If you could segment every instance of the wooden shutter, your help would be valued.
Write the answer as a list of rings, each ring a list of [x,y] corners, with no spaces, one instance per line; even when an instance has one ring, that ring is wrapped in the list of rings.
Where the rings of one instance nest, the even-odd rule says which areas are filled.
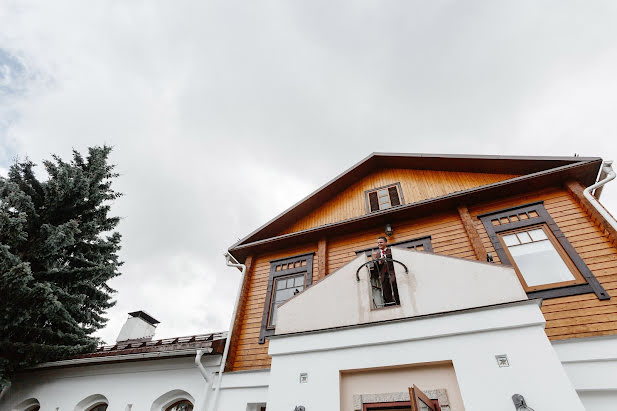
[[[371,212],[380,210],[379,209],[379,202],[377,192],[371,192],[367,195],[369,195],[369,199],[370,209]]]
[[[399,197],[398,191],[396,186],[394,186],[388,188],[391,206],[393,207],[398,206],[401,204]]]

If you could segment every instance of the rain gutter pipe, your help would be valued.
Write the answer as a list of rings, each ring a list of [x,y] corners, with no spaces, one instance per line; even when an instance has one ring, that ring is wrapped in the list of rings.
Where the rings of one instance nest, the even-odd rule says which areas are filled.
[[[218,406],[218,398],[224,370],[228,354],[233,331],[233,327],[239,304],[240,297],[246,269],[246,265],[239,263],[231,254],[227,253],[225,255],[226,261],[226,265],[230,267],[240,268],[241,272],[239,284],[231,319],[223,354],[221,361],[217,379],[214,388],[214,396],[211,409],[212,411],[216,411]],[[232,262],[232,259],[236,262]]]
[[[204,410],[208,403],[208,398],[212,387],[213,381],[213,373],[209,373],[205,368],[201,362],[201,359],[205,351],[200,349],[196,351],[195,364],[205,381],[206,381],[207,385],[203,401],[202,400],[203,408],[199,408]]]
[[[609,161],[604,161],[602,171],[599,177],[599,181],[583,190],[583,193],[585,197],[602,216],[613,229],[617,231],[617,222],[613,216],[604,208],[592,194],[595,189],[598,196],[604,185],[612,180],[616,178],[616,174],[612,167],[613,160],[607,160]]]

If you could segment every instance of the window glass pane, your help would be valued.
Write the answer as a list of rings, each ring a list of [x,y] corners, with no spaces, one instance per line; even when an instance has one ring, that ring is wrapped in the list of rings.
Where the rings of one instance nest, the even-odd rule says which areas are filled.
[[[519,243],[519,241],[515,234],[509,234],[511,235],[506,235],[502,237],[506,245],[509,246],[518,245]]]
[[[519,240],[522,244],[528,243],[532,241],[528,233],[526,232],[520,232],[516,234]]]
[[[573,280],[575,279],[571,272],[549,239],[541,241],[508,247],[516,265],[523,276],[528,286],[533,286]]]
[[[388,197],[388,191],[385,189],[381,189],[377,191],[379,197]]]
[[[391,208],[391,205],[388,203],[384,204],[380,204],[380,209],[383,209],[381,210]]]
[[[535,241],[546,240],[547,238],[546,234],[545,234],[544,230],[540,229],[536,229],[528,232],[534,242]]]
[[[390,201],[388,197],[381,197],[383,198],[379,198],[379,203],[382,204],[390,203]]]
[[[276,287],[272,301],[269,326],[275,325],[277,308],[284,302],[299,292],[303,292],[305,275],[306,274],[302,273],[297,275],[281,278],[276,280]]]

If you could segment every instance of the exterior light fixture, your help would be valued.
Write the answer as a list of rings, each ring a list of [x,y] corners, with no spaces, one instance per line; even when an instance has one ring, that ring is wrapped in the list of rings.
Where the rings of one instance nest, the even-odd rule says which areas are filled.
[[[393,232],[393,228],[392,228],[391,224],[387,224],[385,227],[385,234],[388,238],[389,237],[391,236]]]
[[[523,396],[519,394],[514,394],[512,397],[513,402],[517,411],[535,411],[530,407],[528,407],[525,400]]]

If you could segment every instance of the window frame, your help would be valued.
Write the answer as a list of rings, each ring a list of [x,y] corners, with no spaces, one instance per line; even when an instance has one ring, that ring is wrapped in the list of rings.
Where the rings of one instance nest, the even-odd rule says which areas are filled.
[[[481,221],[502,264],[513,266],[519,276],[517,268],[512,262],[511,257],[499,235],[505,232],[509,232],[538,225],[545,225],[556,241],[553,244],[558,252],[563,251],[568,258],[563,260],[568,264],[568,259],[584,279],[583,283],[565,285],[558,283],[551,283],[550,286],[536,291],[527,291],[528,298],[553,298],[591,293],[595,293],[600,300],[606,300],[610,297],[559,228],[545,208],[543,200],[522,205],[481,214],[476,217]]]
[[[281,275],[273,277],[272,290],[268,310],[268,316],[266,324],[266,328],[269,330],[274,330],[276,326],[271,324],[272,312],[272,307],[277,290],[279,290],[274,286],[278,281],[303,274],[304,276],[304,280],[303,291],[306,286],[307,282],[307,272],[297,272],[295,273],[286,273],[285,275]],[[303,266],[299,267],[303,269]],[[308,266],[308,260],[307,263]]]
[[[408,240],[405,240],[393,243],[386,243],[387,247],[396,247],[410,249],[413,247],[415,251],[416,246],[424,246],[422,252],[433,252],[431,240],[431,236],[429,235]],[[377,246],[369,248],[356,251],[355,252],[356,255],[364,254],[371,257],[373,251],[377,250]]]
[[[264,310],[261,323],[259,340],[259,344],[264,344],[267,337],[274,335],[275,330],[275,326],[269,327],[270,310],[272,299],[274,295],[273,290],[273,286],[277,278],[303,273],[305,273],[305,278],[304,291],[312,284],[313,270],[313,259],[316,252],[311,252],[269,261],[270,263],[270,269],[264,305]],[[306,260],[306,265],[289,269],[282,269],[276,272],[276,267],[291,263],[298,260]]]
[[[405,205],[405,202],[400,182],[390,184],[370,189],[364,191],[367,214],[375,213],[381,211],[387,210]],[[388,189],[392,187],[396,187],[399,198],[400,204],[396,206],[392,206],[392,204],[389,208],[383,209],[379,208],[378,210],[371,210],[369,197],[369,193],[376,192],[379,190]],[[391,200],[388,196],[390,203],[391,205]]]
[[[587,282],[558,242],[552,232],[545,223],[540,224],[527,227],[523,227],[509,231],[504,231],[497,234],[506,254],[517,274],[526,292],[530,292],[574,285],[582,284],[586,284]],[[538,228],[543,230],[547,238],[551,243],[556,251],[571,273],[574,279],[565,281],[549,283],[533,286],[528,285],[522,272],[518,267],[517,264],[503,238],[506,235],[529,231]]]

